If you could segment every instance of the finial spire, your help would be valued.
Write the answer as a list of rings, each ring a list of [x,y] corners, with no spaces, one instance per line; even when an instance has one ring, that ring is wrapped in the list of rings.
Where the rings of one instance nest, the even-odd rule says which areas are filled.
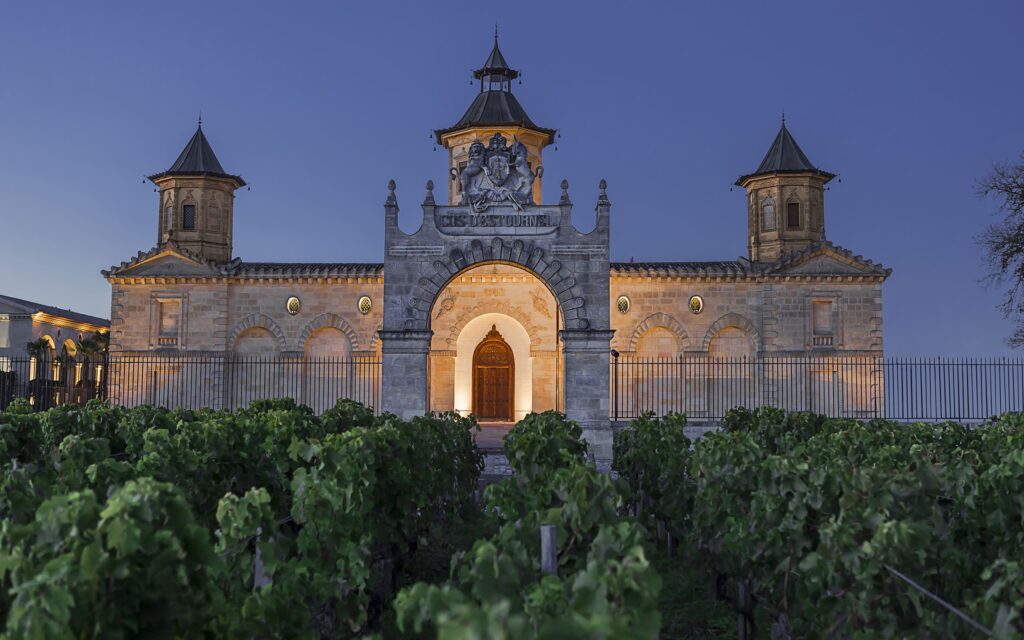
[[[494,37],[496,44],[498,40],[498,24],[496,21],[495,26]]]
[[[202,124],[202,117],[201,110],[200,110],[198,118],[198,126],[201,130]]]
[[[385,203],[386,206],[397,206],[397,200],[395,191],[396,187],[396,182],[392,179],[387,183],[388,194]]]
[[[784,109],[781,114],[781,122],[782,126],[785,126],[785,121],[786,121]]]

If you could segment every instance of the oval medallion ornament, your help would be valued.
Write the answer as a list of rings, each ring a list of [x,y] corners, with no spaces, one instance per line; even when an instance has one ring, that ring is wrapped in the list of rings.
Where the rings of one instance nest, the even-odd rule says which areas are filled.
[[[292,296],[287,299],[286,305],[286,309],[289,314],[293,316],[297,315],[301,308],[301,303],[299,297]]]
[[[704,307],[704,302],[701,296],[697,295],[692,295],[689,300],[689,307],[691,312],[695,314],[699,314],[703,311]]]
[[[629,311],[631,303],[629,298],[624,295],[619,296],[616,302],[616,306],[620,313],[625,314]]]
[[[368,314],[372,308],[372,301],[370,297],[366,296],[361,296],[358,301],[357,306],[359,312],[364,315]]]

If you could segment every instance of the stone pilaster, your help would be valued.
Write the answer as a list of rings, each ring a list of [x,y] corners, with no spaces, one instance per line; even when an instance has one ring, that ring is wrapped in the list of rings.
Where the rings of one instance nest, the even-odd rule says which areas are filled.
[[[610,402],[609,391],[610,367],[609,362],[610,342],[614,332],[610,330],[598,330],[564,329],[559,333],[563,345],[565,414],[568,418],[579,423],[594,455],[599,460],[610,460],[612,456],[612,430],[609,416]]]
[[[393,413],[404,419],[409,419],[415,416],[422,415],[429,410],[428,395],[428,353],[433,332],[429,330],[386,331],[382,329],[380,336],[382,343],[382,410]]]

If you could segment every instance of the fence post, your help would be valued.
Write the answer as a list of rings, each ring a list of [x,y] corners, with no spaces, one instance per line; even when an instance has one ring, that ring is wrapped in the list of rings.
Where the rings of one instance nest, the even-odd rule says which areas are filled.
[[[738,636],[739,640],[752,640],[756,637],[751,624],[753,616],[749,614],[751,607],[749,601],[750,596],[747,580],[739,580],[737,587],[738,632]]]
[[[611,354],[613,358],[613,405],[614,419],[617,423],[619,417],[619,354],[618,350],[612,349]]]
[[[257,536],[254,542],[255,549],[254,558],[254,566],[253,591],[256,591],[271,582],[268,576],[266,575],[259,544],[262,532],[262,528],[260,526],[257,530]]]
[[[543,524],[540,529],[541,545],[541,572],[550,575],[557,575],[557,537],[556,526],[549,524]]]

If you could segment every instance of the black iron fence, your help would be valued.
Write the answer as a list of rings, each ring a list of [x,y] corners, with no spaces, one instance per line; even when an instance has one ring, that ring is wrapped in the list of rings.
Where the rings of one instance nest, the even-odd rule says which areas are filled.
[[[348,398],[375,408],[380,406],[380,361],[374,358],[340,357],[269,356],[212,352],[179,354],[146,352],[117,352],[89,361],[70,358],[0,358],[0,409],[16,398],[26,398],[38,410],[69,403],[83,403],[95,397],[124,406],[149,404],[175,408],[208,408],[232,410],[242,408],[257,399],[288,397],[312,407],[318,414],[333,406],[339,399]]]
[[[649,411],[661,415],[671,412],[684,412],[693,420],[717,420],[733,407],[773,406],[789,410],[805,410],[836,417],[870,419],[979,421],[1006,411],[1024,411],[1024,359],[910,359],[861,356],[814,356],[768,355],[750,359],[718,359],[688,354],[677,358],[657,359],[623,356],[610,359],[610,413],[613,420],[629,420]],[[99,398],[124,406],[148,404],[186,408],[239,409],[258,399],[291,397],[320,413],[345,397],[379,409],[381,402],[381,362],[373,357],[339,357],[269,356],[215,352],[201,353],[115,352],[105,356],[70,358],[0,357],[0,409],[16,398],[26,398],[37,410]]]
[[[835,417],[933,421],[942,420],[979,421],[1007,411],[1024,411],[1024,360],[1003,358],[985,359],[917,359],[858,356],[816,356],[768,355],[756,358],[718,359],[697,354],[668,359],[654,359],[629,356],[611,357],[611,412],[613,420],[627,420],[649,411],[659,415],[674,412],[686,413],[691,419],[717,420],[733,407],[773,406],[793,411],[809,411]]]
[[[0,356],[0,409],[5,408],[16,398],[26,398],[38,411],[69,403],[82,404],[93,398],[106,399],[106,380],[107,358],[103,356],[77,358],[56,356],[51,358],[7,357]]]

